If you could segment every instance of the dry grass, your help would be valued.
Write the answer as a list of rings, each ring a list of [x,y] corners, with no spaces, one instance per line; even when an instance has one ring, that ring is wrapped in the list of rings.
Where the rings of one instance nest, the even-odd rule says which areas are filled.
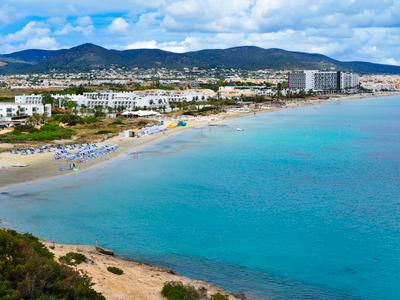
[[[1,88],[0,91],[0,101],[14,101],[15,96],[19,95],[28,94],[39,94],[45,92],[47,92],[52,89],[9,89]],[[56,90],[58,89],[54,89],[52,90]]]
[[[114,119],[107,118],[100,121],[90,124],[79,124],[71,127],[75,132],[74,136],[74,140],[78,142],[96,142],[104,140],[117,135],[121,132],[125,130],[132,129],[138,129],[142,128],[146,126],[157,124],[157,121],[145,119],[125,119],[120,123]]]
[[[67,144],[73,142],[83,143],[90,142],[100,142],[115,136],[119,135],[119,133],[125,130],[139,129],[144,127],[153,125],[158,123],[158,121],[146,119],[124,119],[120,122],[115,119],[106,118],[97,122],[89,124],[78,124],[74,126],[64,126],[73,129],[74,134],[71,140],[42,141],[31,141],[21,144],[17,143],[11,144],[0,144],[4,147],[0,147],[0,152],[3,152],[13,148],[35,146],[52,143],[57,144]],[[7,134],[11,129],[7,129],[0,132],[0,134]]]

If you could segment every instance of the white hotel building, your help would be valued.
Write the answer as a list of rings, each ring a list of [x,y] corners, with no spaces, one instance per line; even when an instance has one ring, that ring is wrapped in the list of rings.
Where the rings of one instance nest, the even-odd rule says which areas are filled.
[[[36,115],[42,115],[51,116],[51,104],[42,104],[42,95],[25,95],[23,96],[15,96],[15,102],[0,102],[0,118],[4,118],[9,119],[13,117],[26,117]]]
[[[215,92],[211,90],[191,90],[175,91],[153,90],[146,91],[120,92],[100,91],[102,92],[84,93],[81,95],[52,95],[53,99],[59,100],[61,105],[63,101],[72,101],[77,103],[78,107],[84,106],[88,108],[103,107],[103,109],[123,107],[126,110],[131,110],[137,108],[169,108],[169,104],[172,102],[195,102],[207,100],[208,98],[217,96]],[[24,95],[15,97],[16,102],[30,104],[42,103],[42,96],[38,95]]]
[[[10,102],[0,102],[0,118],[10,118],[19,116],[20,117],[38,115],[42,115],[51,116],[51,104],[42,105],[44,104],[25,104]]]
[[[342,72],[332,71],[303,70],[305,71],[297,71],[289,73],[288,81],[289,89],[311,91],[309,90],[320,91],[337,91],[344,90],[357,87],[359,84],[359,78],[358,74]]]

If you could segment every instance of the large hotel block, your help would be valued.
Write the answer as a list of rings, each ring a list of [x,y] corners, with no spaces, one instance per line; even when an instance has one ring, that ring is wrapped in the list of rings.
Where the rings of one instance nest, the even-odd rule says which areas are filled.
[[[345,90],[351,88],[357,87],[359,83],[359,78],[358,74],[352,73],[329,71],[306,70],[302,71],[295,71],[290,73],[288,79],[289,89],[311,91],[309,90],[320,91],[332,91]]]

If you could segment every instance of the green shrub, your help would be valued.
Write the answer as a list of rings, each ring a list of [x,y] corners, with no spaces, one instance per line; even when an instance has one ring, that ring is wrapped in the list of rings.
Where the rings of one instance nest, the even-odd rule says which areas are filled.
[[[16,125],[14,131],[15,132],[21,133],[22,132],[33,132],[38,130],[32,125]]]
[[[87,260],[86,256],[80,253],[72,252],[70,252],[65,255],[60,257],[59,260],[61,262],[70,265],[74,265],[74,266],[87,261]]]
[[[109,134],[114,132],[107,130],[101,130],[95,133],[98,134]]]
[[[167,298],[169,300],[196,300],[200,299],[200,295],[196,288],[192,286],[185,286],[182,282],[170,281],[172,282],[167,282],[165,283],[161,292],[163,296]]]
[[[29,131],[20,131],[25,129],[25,127],[22,127],[7,134],[0,136],[0,141],[5,142],[16,142],[39,141],[46,141],[62,139],[70,139],[74,132],[72,129],[60,127],[54,122],[50,122],[43,125],[41,129],[33,129],[29,128]]]
[[[73,126],[77,124],[82,122],[80,117],[77,115],[69,113],[66,113],[62,114],[56,115],[53,117],[56,121]]]
[[[110,126],[124,125],[123,119],[122,121],[119,117],[118,119],[115,119],[117,120],[113,122],[108,125],[108,126],[112,127]]]
[[[166,282],[163,287],[161,294],[169,300],[207,300],[205,299],[214,300],[229,300],[229,297],[220,293],[216,293],[208,297],[207,293],[207,289],[205,287],[201,287],[197,289],[193,286],[185,285],[181,282],[177,281],[173,281],[169,282]]]
[[[229,297],[220,293],[215,293],[217,294],[213,294],[210,298],[210,300],[229,300]]]
[[[11,230],[0,229],[0,299],[86,299],[101,300],[105,299],[101,294],[92,289],[93,284],[87,275],[83,275],[66,265],[60,264],[55,261],[52,253],[36,238],[29,234],[20,234]]]
[[[121,269],[117,267],[113,267],[109,266],[108,268],[107,266],[107,270],[112,273],[117,275],[121,275],[123,274],[123,270],[121,270]]]
[[[86,117],[82,117],[80,121],[85,124],[91,124],[96,122],[99,120],[96,117],[92,116],[88,116]]]
[[[141,120],[137,122],[137,126],[141,128],[144,127],[148,126],[151,122],[147,120]]]

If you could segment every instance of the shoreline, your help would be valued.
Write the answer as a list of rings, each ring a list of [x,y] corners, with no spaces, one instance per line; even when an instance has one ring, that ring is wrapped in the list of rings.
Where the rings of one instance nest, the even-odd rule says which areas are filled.
[[[41,241],[55,256],[55,260],[69,252],[76,252],[84,254],[87,257],[88,261],[73,267],[91,277],[94,284],[93,288],[104,295],[107,300],[123,300],[127,299],[158,300],[166,299],[161,295],[161,291],[165,282],[174,281],[179,281],[186,285],[190,285],[199,288],[203,287],[207,289],[208,296],[218,293],[225,295],[231,300],[238,300],[239,298],[231,293],[210,283],[199,280],[192,279],[176,274],[171,270],[122,258],[117,256],[108,256],[97,252],[93,246],[83,245],[76,245],[56,244],[46,241]],[[121,275],[116,275],[106,270],[110,266],[122,269],[124,273]]]
[[[60,253],[69,249],[72,251],[83,251],[92,261],[102,261],[93,265],[82,266],[83,270],[91,266],[95,269],[93,271],[98,281],[93,281],[107,292],[103,294],[109,299],[127,299],[128,296],[120,297],[121,293],[126,293],[129,288],[133,286],[137,288],[143,293],[151,293],[147,296],[137,295],[138,299],[164,299],[159,292],[161,291],[159,282],[153,285],[155,280],[161,278],[174,278],[179,281],[196,286],[209,286],[210,292],[214,288],[218,291],[229,294],[233,299],[237,299],[231,294],[209,283],[173,274],[168,273],[165,269],[118,257],[113,257],[110,261],[108,256],[101,255],[95,251],[92,246],[76,245],[56,244],[56,250]],[[167,131],[165,134],[158,134],[139,139],[129,140],[125,147],[112,155],[87,163],[80,173],[111,162],[118,158],[128,154],[129,151],[136,150],[148,145],[170,137],[183,131],[193,128],[200,128],[209,125],[203,119],[202,121],[187,127],[179,128]],[[131,267],[140,272],[147,273],[140,281],[141,286],[139,288],[133,275],[132,282],[125,280],[119,283],[114,283],[122,292],[117,290],[113,295],[106,296],[107,293],[111,287],[104,285],[109,279],[115,276],[104,268],[105,264],[109,264],[120,267],[122,269]],[[287,109],[298,108],[320,104],[328,104],[333,102],[366,100],[390,96],[399,96],[400,92],[381,95],[370,95],[370,97],[360,97],[360,95],[356,95],[345,97],[334,97],[327,99],[317,99],[313,100],[297,101],[281,108],[277,107],[269,110],[257,111],[257,113],[266,113],[280,111]],[[45,176],[26,182],[21,178],[21,182],[0,186],[0,192],[20,186],[23,184],[22,189],[26,184],[33,185],[45,181],[64,176],[75,174],[73,172],[51,176]],[[222,115],[214,116],[214,122],[220,124],[235,118],[246,116],[251,116],[252,112],[242,112],[229,115]],[[25,167],[17,170],[20,171],[26,171]],[[45,242],[48,247],[49,242]],[[135,289],[130,292],[135,293]],[[55,162],[57,165],[61,162]],[[158,292],[156,293],[156,288],[157,286]],[[128,143],[134,141],[136,143]],[[110,143],[110,140],[105,141]]]
[[[5,160],[6,164],[20,163],[29,165],[27,167],[17,168],[0,168],[0,189],[12,189],[20,185],[32,184],[74,174],[72,171],[59,171],[60,164],[66,164],[66,162],[52,160],[53,153],[37,154],[29,156],[20,156],[14,155],[14,157],[7,153],[0,153],[0,163]],[[97,144],[119,144],[119,149],[115,152],[80,165],[80,173],[84,172],[123,156],[128,155],[130,151],[137,150],[152,143],[158,142],[180,133],[184,130],[196,128],[204,128],[211,123],[221,124],[233,119],[252,115],[252,112],[244,112],[222,113],[217,115],[213,115],[190,121],[188,126],[167,130],[164,134],[159,133],[138,139],[132,138],[125,138],[118,136],[109,139]],[[288,102],[284,107],[273,107],[269,109],[260,109],[255,111],[259,114],[268,113],[291,109],[330,103],[340,101],[356,101],[394,96],[399,96],[400,92],[383,92],[385,93],[361,95],[363,94],[347,95],[343,96],[341,95],[334,96],[327,99],[304,99]]]

